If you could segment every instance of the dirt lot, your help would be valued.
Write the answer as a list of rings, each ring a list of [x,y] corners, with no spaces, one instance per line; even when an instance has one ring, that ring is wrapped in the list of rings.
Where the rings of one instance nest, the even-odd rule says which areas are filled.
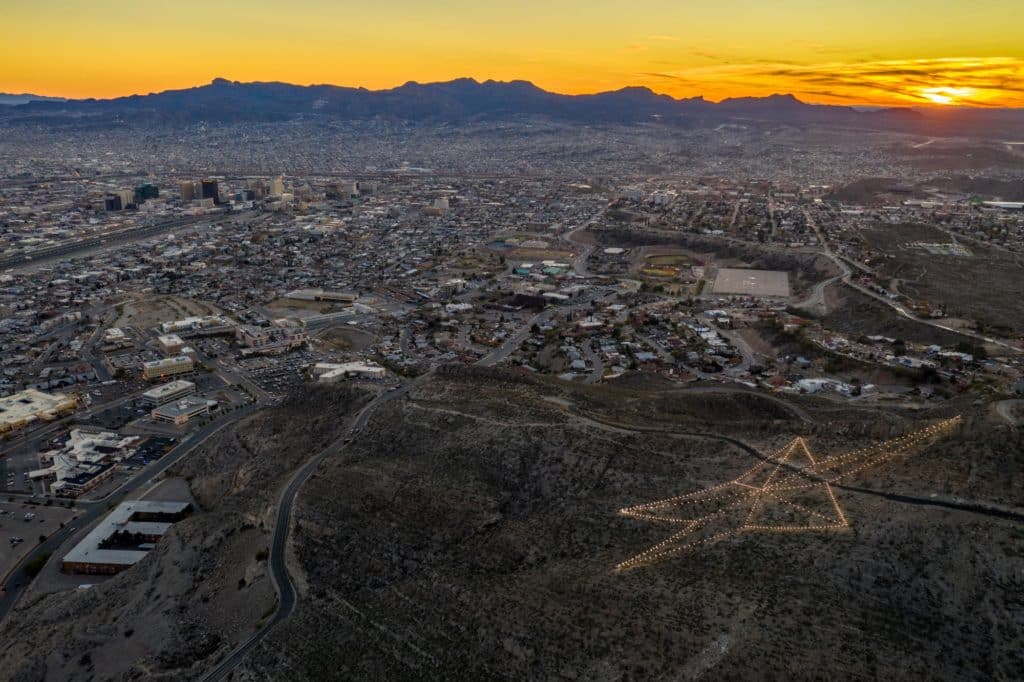
[[[514,261],[525,260],[537,261],[546,260],[553,260],[565,262],[573,258],[574,253],[564,250],[548,249],[514,248],[508,252],[507,258]]]
[[[211,304],[182,297],[172,296],[139,296],[124,304],[117,319],[112,326],[119,327],[133,326],[145,329],[151,328],[165,321],[185,318],[191,316],[219,315],[221,311]]]
[[[345,351],[359,351],[363,350],[375,342],[376,338],[371,332],[346,326],[337,326],[325,330],[315,338],[336,350]]]

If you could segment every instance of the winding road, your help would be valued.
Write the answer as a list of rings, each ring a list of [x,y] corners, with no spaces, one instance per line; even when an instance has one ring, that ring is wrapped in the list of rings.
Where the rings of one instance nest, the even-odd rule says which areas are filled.
[[[912,321],[951,333],[998,346],[1017,353],[1024,353],[1024,348],[967,330],[954,328],[929,319],[917,317],[900,304],[862,286],[853,281],[853,271],[849,264],[832,250],[816,222],[805,209],[804,214],[808,224],[812,227],[825,255],[833,261],[843,274],[815,285],[810,297],[797,307],[824,306],[823,295],[825,287],[836,281],[840,281],[847,286],[890,307],[901,316]]]
[[[432,376],[429,372],[401,386],[382,393],[362,408],[342,437],[336,440],[311,458],[294,474],[282,492],[277,509],[269,562],[270,573],[278,595],[278,606],[276,612],[262,627],[225,657],[201,679],[205,682],[211,682],[222,679],[238,666],[247,654],[254,648],[278,625],[293,613],[298,603],[298,594],[287,568],[287,549],[294,503],[299,491],[325,458],[342,453],[350,440],[362,430],[374,410],[387,402],[403,396],[414,386]]]

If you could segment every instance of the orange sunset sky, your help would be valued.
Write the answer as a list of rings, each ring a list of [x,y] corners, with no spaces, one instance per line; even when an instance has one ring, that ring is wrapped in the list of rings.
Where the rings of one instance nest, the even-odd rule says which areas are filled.
[[[863,0],[691,1],[521,0],[510,2],[460,0],[357,2],[320,0],[122,1],[3,0],[3,39],[0,43],[0,92],[77,97],[107,97],[195,86],[218,76],[240,81],[279,81],[387,88],[412,80],[424,82],[468,76],[480,79],[525,79],[556,92],[583,93],[640,85],[678,97],[702,95],[710,99],[788,92],[806,101],[842,104],[1024,106],[1024,0]]]

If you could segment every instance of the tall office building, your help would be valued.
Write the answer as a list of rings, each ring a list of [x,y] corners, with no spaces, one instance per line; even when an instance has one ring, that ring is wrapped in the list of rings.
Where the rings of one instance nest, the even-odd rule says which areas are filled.
[[[270,196],[280,196],[284,194],[285,190],[283,176],[279,176],[272,179],[270,183]]]
[[[261,179],[256,179],[254,180],[250,180],[247,184],[253,195],[253,199],[262,199],[267,195],[266,183]]]
[[[154,185],[150,183],[145,183],[136,188],[134,192],[134,200],[136,204],[140,204],[149,199],[154,199],[159,197],[159,189]]]
[[[104,199],[104,208],[108,211],[117,211],[127,209],[136,205],[134,201],[134,192],[131,190],[120,190],[120,191],[108,193]]]
[[[220,202],[218,183],[217,179],[203,179],[201,182],[201,198],[205,199],[212,198],[215,204],[219,204]]]
[[[180,181],[178,182],[182,202],[189,202],[196,199],[195,184],[193,181]]]

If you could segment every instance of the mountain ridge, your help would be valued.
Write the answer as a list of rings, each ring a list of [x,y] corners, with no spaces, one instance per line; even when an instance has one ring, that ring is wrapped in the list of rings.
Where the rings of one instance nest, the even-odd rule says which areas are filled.
[[[627,123],[658,122],[682,125],[714,125],[729,121],[746,120],[801,125],[830,125],[904,130],[932,134],[965,134],[985,131],[995,125],[1008,132],[1024,129],[1024,109],[970,109],[922,110],[909,107],[889,107],[866,110],[848,106],[804,102],[792,94],[778,93],[763,97],[734,97],[715,103],[702,97],[678,98],[655,92],[644,86],[628,86],[616,90],[574,95],[554,93],[525,80],[502,81],[467,78],[427,83],[409,81],[393,88],[379,90],[323,84],[297,85],[278,81],[242,82],[217,77],[207,85],[106,99],[32,100],[2,108],[0,115],[10,119],[24,118],[37,122],[71,115],[171,122],[209,121],[224,122],[285,120],[310,115],[354,119],[385,118],[410,121],[467,121],[537,116],[582,123]]]

